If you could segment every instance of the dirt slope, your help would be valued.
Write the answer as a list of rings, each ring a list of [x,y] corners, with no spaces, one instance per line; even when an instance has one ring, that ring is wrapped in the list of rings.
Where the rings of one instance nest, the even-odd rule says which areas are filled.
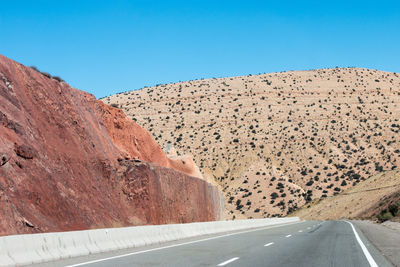
[[[162,147],[172,146],[184,154],[191,154],[203,173],[210,179],[219,183],[225,194],[228,217],[259,217],[283,215],[313,199],[333,195],[349,188],[363,180],[384,170],[390,170],[399,166],[400,148],[400,76],[395,73],[356,68],[336,68],[307,71],[298,71],[192,81],[163,85],[119,94],[104,98],[103,102],[120,106],[127,115],[149,130]]]
[[[298,216],[304,219],[316,220],[314,219],[322,220],[331,219],[335,220],[343,217],[350,219],[376,219],[376,216],[391,203],[396,203],[400,201],[400,171],[398,170],[379,173],[373,176],[351,188],[340,194],[335,196],[326,198],[322,200],[317,200],[305,206],[292,214]]]
[[[167,157],[149,133],[124,115],[122,111],[104,104],[88,93],[71,88],[68,84],[49,78],[34,70],[1,56],[0,58],[0,235],[21,233],[85,229],[91,228],[161,223],[202,221],[219,219],[220,207],[218,190],[203,180],[192,176],[202,177],[196,165],[184,159],[172,160]]]

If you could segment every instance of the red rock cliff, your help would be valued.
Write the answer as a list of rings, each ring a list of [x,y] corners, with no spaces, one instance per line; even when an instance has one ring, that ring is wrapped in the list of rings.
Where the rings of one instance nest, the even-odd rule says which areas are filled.
[[[200,179],[192,176],[201,176],[193,166],[187,166],[184,161],[168,159],[148,132],[126,117],[123,112],[102,103],[89,94],[72,88],[65,83],[48,78],[36,71],[4,57],[0,57],[0,235],[23,233],[74,230],[102,227],[125,226],[139,224],[158,224],[178,222],[206,221],[219,219],[220,209],[219,192],[215,187]]]

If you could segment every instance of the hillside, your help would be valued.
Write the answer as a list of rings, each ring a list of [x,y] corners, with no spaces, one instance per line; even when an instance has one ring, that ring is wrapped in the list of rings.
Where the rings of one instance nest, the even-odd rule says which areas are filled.
[[[204,181],[199,170],[190,157],[181,157],[173,159],[167,157],[149,132],[131,120],[120,110],[107,105],[85,92],[72,88],[60,79],[24,66],[0,55],[0,235],[56,231],[68,231],[94,228],[154,224],[206,221],[219,219],[221,211],[220,194],[216,187]]]
[[[381,211],[387,210],[390,205],[396,205],[400,204],[400,170],[396,170],[379,173],[373,176],[340,194],[332,197],[328,197],[324,199],[313,201],[291,215],[301,217],[302,219],[313,220],[336,220],[341,218],[356,219],[372,219],[376,220],[379,215],[385,213]],[[400,212],[397,217],[400,222]]]
[[[313,200],[337,194],[380,172],[394,169],[399,166],[400,148],[400,76],[394,73],[356,68],[335,68],[306,71],[298,71],[190,81],[156,86],[118,94],[101,99],[106,103],[116,105],[124,110],[126,114],[140,125],[147,128],[164,149],[171,147],[184,154],[192,154],[202,173],[209,179],[217,182],[225,193],[227,218],[252,218],[284,215]]]

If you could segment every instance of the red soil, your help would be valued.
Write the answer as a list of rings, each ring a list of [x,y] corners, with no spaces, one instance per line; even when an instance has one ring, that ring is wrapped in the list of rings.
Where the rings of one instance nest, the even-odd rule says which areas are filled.
[[[88,93],[72,88],[67,84],[47,77],[36,71],[4,57],[0,57],[0,235],[39,232],[75,230],[102,227],[125,226],[136,224],[155,224],[214,220],[219,218],[220,211],[218,190],[204,181],[188,175],[201,176],[194,166],[185,165],[181,160],[171,160],[163,152],[148,132],[125,116],[121,110],[106,105]]]

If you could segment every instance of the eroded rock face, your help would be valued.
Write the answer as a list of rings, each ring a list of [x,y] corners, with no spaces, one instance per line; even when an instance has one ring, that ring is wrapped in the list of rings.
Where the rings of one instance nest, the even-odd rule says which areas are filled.
[[[182,173],[169,168],[161,167],[155,164],[142,162],[138,163],[134,163],[127,161],[120,164],[125,165],[126,169],[123,179],[124,179],[123,193],[129,202],[133,203],[138,212],[131,215],[130,219],[132,223],[136,223],[143,224],[150,221],[156,224],[169,223],[182,223],[190,221],[205,221],[213,219],[212,214],[219,214],[221,206],[214,204],[219,202],[219,193],[216,187],[197,178],[188,176]],[[169,190],[173,188],[177,190]]]
[[[180,168],[180,163],[166,157],[158,145],[147,131],[126,117],[123,112],[102,103],[89,94],[75,89],[64,83],[45,77],[41,73],[1,56],[0,57],[0,235],[10,234],[84,229],[102,227],[125,226],[136,224],[150,224],[214,220],[219,218],[220,211],[218,190],[201,179],[189,176],[197,173],[195,168]]]

